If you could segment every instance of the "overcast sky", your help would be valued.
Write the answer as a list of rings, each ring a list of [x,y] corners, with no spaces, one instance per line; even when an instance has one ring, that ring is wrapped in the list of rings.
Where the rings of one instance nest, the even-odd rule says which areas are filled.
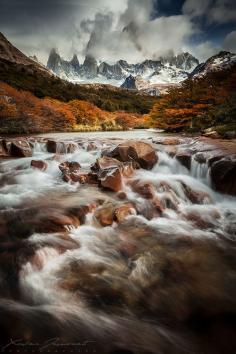
[[[86,53],[92,54],[99,60],[115,61],[122,58],[130,62],[135,62],[145,59],[157,58],[170,52],[178,53],[182,51],[189,51],[202,61],[222,49],[236,52],[236,0],[230,0],[39,0],[0,0],[0,30],[10,41],[27,55],[36,55],[45,64],[51,48],[55,47],[65,59],[70,59],[75,52],[81,62]]]

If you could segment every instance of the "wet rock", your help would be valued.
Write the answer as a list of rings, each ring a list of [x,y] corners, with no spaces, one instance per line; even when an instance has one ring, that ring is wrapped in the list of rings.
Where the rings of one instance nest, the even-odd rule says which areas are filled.
[[[121,191],[117,193],[117,197],[118,199],[123,200],[127,199],[127,194],[125,192]]]
[[[203,153],[199,152],[200,153],[196,153],[194,156],[194,160],[201,164],[206,163],[206,157]]]
[[[225,158],[225,155],[219,154],[221,155],[215,155],[211,156],[208,160],[208,165],[211,166],[212,166],[213,163],[222,159]]]
[[[77,162],[69,162],[67,161],[62,163],[58,166],[61,171],[62,172],[64,181],[69,182],[79,182],[79,175],[80,177],[79,171],[81,167],[81,165]]]
[[[131,161],[138,163],[142,168],[150,170],[158,162],[158,158],[156,152],[153,147],[149,144],[141,141],[128,141],[118,145],[109,155],[121,161],[126,162]],[[136,167],[138,166],[133,166]]]
[[[57,153],[57,142],[53,140],[48,140],[46,144],[47,150],[49,153]]]
[[[114,158],[106,156],[97,159],[96,163],[90,169],[96,173],[97,173],[98,179],[100,182],[100,186],[109,189],[113,191],[118,192],[122,189],[122,177],[130,177],[133,173],[133,168],[130,163],[125,164]]]
[[[85,173],[81,172],[83,173],[78,173],[77,176],[77,182],[82,183],[80,184],[84,184],[97,185],[99,182],[98,177],[96,173]]]
[[[190,170],[191,166],[191,154],[190,152],[182,151],[184,152],[180,152],[176,154],[176,159],[185,167],[189,170]]]
[[[179,145],[181,143],[180,139],[179,139],[175,137],[169,137],[165,138],[161,138],[154,141],[154,143],[165,145]]]
[[[87,151],[93,151],[97,150],[97,145],[93,142],[89,142],[87,146]]]
[[[134,215],[136,214],[136,211],[133,204],[131,203],[126,203],[126,204],[116,207],[114,211],[113,216],[114,220],[118,222],[122,222],[127,216]]]
[[[14,157],[31,157],[32,155],[32,150],[30,145],[28,141],[24,139],[17,139],[15,140],[5,140],[3,144],[4,146],[5,151],[11,156]]]
[[[41,160],[32,160],[31,163],[31,167],[38,169],[42,171],[45,171],[47,169],[48,165],[45,161]]]
[[[107,203],[104,205],[96,210],[94,215],[101,225],[105,227],[107,226],[111,226],[113,223],[114,205],[111,203]]]
[[[167,146],[166,148],[165,146],[165,151],[170,157],[174,157],[177,153],[177,148],[174,146]]]
[[[100,179],[100,183],[102,187],[106,188],[115,192],[119,192],[122,188],[122,174],[120,169],[119,168],[115,168],[108,171],[104,171],[101,176]]]
[[[9,155],[6,150],[4,146],[4,141],[2,140],[0,140],[0,157],[4,157],[9,156]]]
[[[65,143],[65,147],[66,153],[74,153],[78,147],[76,143],[67,143],[66,145]]]
[[[115,205],[115,204],[108,202],[110,203],[106,203],[102,206],[96,210],[94,215],[101,225],[105,227],[107,226],[111,226],[112,225],[114,221],[119,223],[123,221],[128,216],[137,214],[134,205],[131,203],[127,203],[119,205]]]
[[[218,161],[215,161],[212,165],[210,169],[210,173],[212,184],[215,190],[219,192],[232,195],[236,195],[236,159],[229,159],[225,158]]]
[[[188,186],[186,184],[182,183],[185,193],[188,199],[194,204],[207,204],[211,202],[212,201],[211,198],[208,193],[207,193],[203,191],[196,191],[192,189]]]
[[[186,212],[184,215],[186,219],[192,222],[200,229],[206,229],[214,227],[216,223],[220,218],[221,217],[220,214],[217,209],[213,209],[215,210],[208,211],[202,215],[193,211]]]
[[[91,168],[91,170],[99,173],[104,172],[102,171],[107,170],[111,169],[118,168],[122,167],[122,163],[118,160],[107,156],[103,156],[105,157],[98,158],[94,165]]]
[[[155,188],[151,183],[147,183],[137,180],[132,182],[131,187],[134,192],[142,196],[143,198],[150,199],[154,198],[155,194]]]

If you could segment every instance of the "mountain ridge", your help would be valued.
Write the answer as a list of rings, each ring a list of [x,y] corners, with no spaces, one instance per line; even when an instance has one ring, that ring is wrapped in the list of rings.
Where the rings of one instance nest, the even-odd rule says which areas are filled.
[[[135,77],[139,76],[153,84],[179,83],[188,77],[188,73],[200,63],[197,59],[187,52],[176,55],[164,57],[161,57],[157,60],[153,60],[147,59],[139,63],[133,64],[123,60],[119,60],[111,65],[105,61],[98,63],[96,59],[90,55],[86,56],[82,64],[77,63],[76,69],[72,62],[74,60],[67,61],[61,58],[58,52],[52,49],[49,56],[47,64],[47,68],[60,77],[69,81],[89,83],[88,82],[110,83],[116,86],[121,86],[127,78],[131,75]]]

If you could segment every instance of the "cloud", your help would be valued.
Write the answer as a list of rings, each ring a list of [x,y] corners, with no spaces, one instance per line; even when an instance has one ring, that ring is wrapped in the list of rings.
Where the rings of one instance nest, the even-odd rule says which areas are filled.
[[[235,16],[235,6],[231,0],[185,0],[182,12],[177,15],[170,14],[173,4],[171,0],[116,0],[42,0],[38,1],[26,0],[1,0],[0,21],[0,30],[20,49],[28,55],[36,54],[42,62],[46,63],[51,47],[57,47],[61,55],[66,59],[70,59],[75,52],[82,62],[86,53],[93,55],[99,60],[114,61],[122,58],[130,62],[136,62],[146,59],[157,58],[171,51],[177,54],[184,50],[189,50],[202,60],[218,50],[210,41],[191,45],[194,35],[198,34],[199,39],[202,18],[209,23],[224,22],[231,21]],[[163,16],[163,2],[168,10],[168,16]],[[225,45],[229,45],[230,38]]]
[[[208,58],[214,55],[220,51],[220,48],[212,44],[212,42],[208,41],[207,41],[201,43],[189,46],[186,47],[185,50],[188,51],[198,58],[200,62],[206,61]]]
[[[236,53],[236,31],[233,31],[229,33],[225,38],[223,44],[223,48],[228,51],[230,51],[234,53]]]
[[[188,16],[180,15],[176,16],[160,17],[153,19],[153,14],[155,9],[153,0],[148,0],[144,2],[141,0],[129,0],[126,8],[122,14],[112,12],[105,14],[96,14],[93,22],[89,19],[83,20],[80,27],[86,33],[91,31],[89,43],[86,49],[87,53],[101,60],[106,60],[115,61],[120,58],[132,62],[136,62],[150,58],[157,58],[170,52],[171,51],[177,53],[181,52],[185,42],[195,33],[196,29],[194,25],[190,20]]]
[[[228,23],[236,21],[236,2],[231,0],[186,0],[183,6],[183,13],[184,13],[192,18],[203,17],[208,23],[213,24],[211,23],[219,24]]]

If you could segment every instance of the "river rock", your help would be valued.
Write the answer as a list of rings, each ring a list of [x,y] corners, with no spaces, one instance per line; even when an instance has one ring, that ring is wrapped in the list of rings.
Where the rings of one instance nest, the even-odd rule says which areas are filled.
[[[5,140],[4,143],[4,147],[6,151],[10,156],[15,157],[31,157],[32,155],[32,150],[30,145],[28,141],[24,139],[17,139],[15,140]]]
[[[91,168],[92,171],[94,171],[98,173],[102,173],[103,171],[112,169],[116,168],[120,168],[122,165],[122,164],[119,160],[106,156],[98,158],[94,165]]]
[[[114,205],[111,203],[106,203],[101,207],[96,210],[94,214],[95,217],[100,224],[105,227],[107,226],[111,226],[113,222]]]
[[[179,139],[175,137],[165,137],[167,138],[163,138],[157,139],[153,142],[155,143],[165,145],[179,145],[181,143],[180,139]]]
[[[154,198],[155,194],[155,187],[150,183],[143,182],[143,181],[136,180],[131,183],[131,187],[134,192],[140,195],[144,198],[146,199],[150,199]]]
[[[119,168],[115,168],[108,171],[104,171],[100,177],[99,179],[102,187],[106,188],[115,192],[119,192],[122,188],[122,174],[120,169]]]
[[[54,140],[48,140],[46,144],[47,150],[49,153],[57,153],[57,142]]]
[[[48,165],[45,161],[41,160],[32,160],[31,163],[31,167],[38,169],[42,171],[45,171],[47,169]]]
[[[6,150],[4,146],[4,141],[2,140],[0,140],[0,157],[4,157],[9,156],[9,155]]]
[[[198,162],[200,164],[206,163],[206,158],[205,154],[204,154],[200,152],[196,153],[194,156],[194,160]]]
[[[60,169],[63,175],[63,179],[67,182],[79,182],[79,175],[80,177],[79,171],[81,167],[81,165],[77,162],[71,162],[65,161],[67,162],[64,162],[59,165],[59,169]]]
[[[127,203],[119,205],[115,205],[115,204],[111,202],[107,202],[109,203],[106,203],[101,207],[96,210],[94,215],[101,225],[105,227],[107,226],[111,226],[112,225],[114,221],[120,223],[128,216],[137,214],[134,205],[131,203]]]
[[[93,142],[89,142],[87,146],[87,151],[93,151],[97,150],[97,145]]]
[[[136,215],[136,211],[133,204],[131,203],[126,203],[126,204],[116,207],[114,211],[113,216],[114,220],[118,222],[122,222],[126,217],[132,215]]]
[[[158,161],[158,157],[155,150],[154,149],[150,144],[140,141],[128,141],[118,145],[113,151],[109,153],[110,156],[124,162],[132,161],[138,163],[142,168],[146,169],[151,170],[154,166]]]
[[[176,154],[176,159],[185,167],[189,170],[190,170],[191,166],[191,153],[186,151],[182,151],[184,152],[180,152]]]
[[[219,192],[232,195],[236,195],[236,159],[229,159],[225,158],[218,161],[215,161],[212,165],[210,169],[210,173],[212,184],[215,190]]]
[[[207,193],[203,191],[196,191],[191,188],[185,184],[183,183],[182,183],[185,193],[188,199],[194,204],[204,204],[209,203],[212,201],[210,195]]]
[[[68,153],[74,153],[78,147],[79,146],[75,143],[67,143],[63,144],[65,145],[65,152]]]

